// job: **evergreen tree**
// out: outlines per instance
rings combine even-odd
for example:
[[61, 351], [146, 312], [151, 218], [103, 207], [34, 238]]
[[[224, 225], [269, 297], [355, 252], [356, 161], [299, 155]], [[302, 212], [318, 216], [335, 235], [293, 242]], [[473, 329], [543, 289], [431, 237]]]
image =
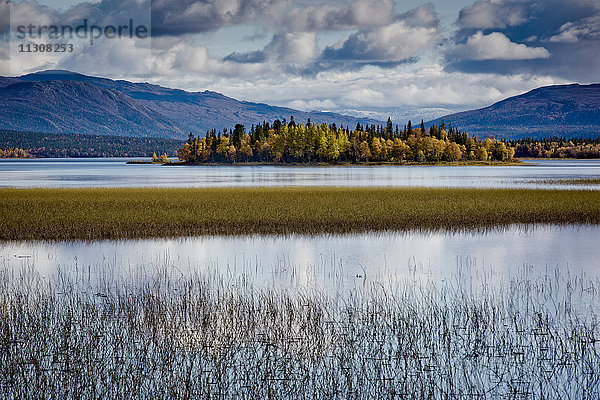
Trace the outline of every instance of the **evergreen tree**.
[[196, 161], [197, 153], [197, 149], [196, 140], [192, 132], [190, 132], [188, 137], [189, 153], [189, 160], [187, 161]]
[[240, 124], [236, 124], [233, 131], [232, 136], [232, 145], [239, 149], [241, 142], [242, 137], [245, 133], [245, 129], [244, 125]]
[[273, 127], [272, 127], [275, 133], [275, 134], [279, 134], [282, 126], [282, 124], [280, 120], [276, 119], [273, 123]]
[[393, 134], [393, 125], [391, 119], [391, 117], [388, 117], [386, 129], [386, 138], [391, 138]]

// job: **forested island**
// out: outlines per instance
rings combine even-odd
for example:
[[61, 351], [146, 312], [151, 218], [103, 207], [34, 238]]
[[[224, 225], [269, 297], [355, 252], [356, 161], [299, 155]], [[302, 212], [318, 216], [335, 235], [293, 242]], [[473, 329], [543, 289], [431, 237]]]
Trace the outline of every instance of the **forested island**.
[[362, 126], [359, 122], [353, 130], [347, 127], [324, 124], [312, 124], [309, 119], [306, 124], [297, 124], [291, 116], [290, 122], [275, 120], [271, 125], [267, 122], [252, 126], [248, 132], [243, 124], [237, 124], [233, 129], [216, 132], [216, 130], [208, 131], [204, 137], [195, 137], [191, 132], [186, 144], [178, 150], [178, 159], [190, 163], [224, 163], [247, 162], [284, 163], [311, 163], [315, 162], [336, 163], [404, 163], [475, 162], [508, 162], [513, 161], [514, 151], [502, 142], [489, 137], [482, 141], [443, 122], [438, 126], [433, 125], [427, 131], [422, 120], [420, 127], [413, 127], [411, 121], [402, 129], [393, 125], [390, 118], [385, 126], [377, 125]]

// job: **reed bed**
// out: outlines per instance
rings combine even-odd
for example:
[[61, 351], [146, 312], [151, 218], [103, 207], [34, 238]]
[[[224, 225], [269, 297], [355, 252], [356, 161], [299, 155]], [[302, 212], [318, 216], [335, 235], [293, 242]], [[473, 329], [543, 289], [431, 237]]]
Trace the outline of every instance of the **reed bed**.
[[29, 267], [17, 271], [5, 268], [0, 271], [0, 392], [5, 399], [107, 398], [298, 399], [488, 399], [597, 399], [600, 385], [600, 331], [597, 313], [599, 281], [590, 278], [553, 273], [532, 280], [522, 275], [495, 287], [483, 283], [475, 288], [458, 283], [406, 282], [391, 289], [375, 285], [341, 294], [329, 294], [307, 289], [256, 290], [240, 281], [226, 281], [214, 275], [179, 276], [167, 268], [133, 280], [93, 278], [85, 267], [76, 273], [59, 273], [46, 280]]
[[108, 239], [208, 235], [349, 233], [394, 230], [473, 230], [517, 224], [600, 224], [600, 191], [505, 189], [297, 187], [292, 188], [221, 188], [205, 189], [125, 188], [95, 189], [0, 189], [0, 240], [39, 240]]
[[531, 183], [541, 184], [562, 185], [600, 185], [600, 178], [565, 178], [563, 179], [550, 179], [536, 180], [528, 181]]

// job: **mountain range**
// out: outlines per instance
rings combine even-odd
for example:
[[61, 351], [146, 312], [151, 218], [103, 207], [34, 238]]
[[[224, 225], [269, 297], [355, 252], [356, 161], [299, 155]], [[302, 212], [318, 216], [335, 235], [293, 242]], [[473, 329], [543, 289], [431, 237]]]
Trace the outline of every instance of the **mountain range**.
[[[237, 122], [247, 125], [286, 119], [293, 115], [298, 122], [305, 122], [310, 118], [312, 122], [342, 125], [354, 127], [359, 120], [355, 117], [317, 111], [307, 112], [259, 103], [240, 101], [212, 91], [194, 92], [167, 88], [146, 83], [134, 83], [122, 80], [114, 80], [83, 75], [66, 71], [45, 71], [13, 78], [0, 77], [0, 129], [9, 130], [54, 133], [72, 133], [102, 135], [116, 135], [140, 137], [185, 138], [191, 132], [197, 135], [203, 134], [210, 129], [232, 128]], [[360, 123], [382, 123], [372, 119], [360, 119]]]
[[483, 138], [493, 134], [496, 138], [513, 139], [528, 137], [535, 138], [561, 136], [569, 138], [578, 137], [600, 137], [600, 84], [583, 85], [575, 84], [540, 87], [518, 96], [511, 97], [484, 108], [447, 115], [443, 117], [430, 122], [439, 125], [443, 119], [447, 124], [451, 122], [454, 126], [471, 134]]
[[[334, 124], [354, 127], [358, 121], [362, 124], [385, 124], [378, 120], [317, 111], [305, 112], [288, 108], [237, 100], [213, 91], [192, 92], [167, 88], [147, 83], [135, 83], [83, 75], [66, 71], [52, 70], [16, 77], [0, 77], [0, 130], [54, 133], [66, 133], [183, 139], [191, 132], [198, 135], [212, 129], [232, 128], [237, 123], [248, 125], [294, 117], [296, 121]], [[584, 85], [572, 84], [543, 87], [503, 100], [488, 107], [448, 115], [426, 123], [439, 125], [443, 121], [480, 138], [492, 135], [498, 138], [511, 138], [560, 136], [571, 137], [600, 137], [600, 84]]]

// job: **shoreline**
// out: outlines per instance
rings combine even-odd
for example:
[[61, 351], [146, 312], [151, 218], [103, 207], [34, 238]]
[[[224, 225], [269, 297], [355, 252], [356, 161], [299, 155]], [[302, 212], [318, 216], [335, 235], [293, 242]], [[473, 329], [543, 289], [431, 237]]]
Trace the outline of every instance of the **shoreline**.
[[[344, 163], [312, 162], [302, 163], [287, 163], [265, 162], [247, 162], [225, 163], [181, 162], [183, 161], [162, 163], [162, 166], [228, 166], [232, 167], [253, 166], [297, 167], [350, 167], [395, 166], [399, 167], [406, 166], [522, 166], [531, 164], [518, 160], [509, 162], [493, 161], [467, 161], [445, 162], [407, 162], [403, 163], [389, 162], [368, 162], [352, 163], [348, 162]], [[145, 162], [139, 162], [131, 161], [126, 164], [161, 164], [161, 163]]]

